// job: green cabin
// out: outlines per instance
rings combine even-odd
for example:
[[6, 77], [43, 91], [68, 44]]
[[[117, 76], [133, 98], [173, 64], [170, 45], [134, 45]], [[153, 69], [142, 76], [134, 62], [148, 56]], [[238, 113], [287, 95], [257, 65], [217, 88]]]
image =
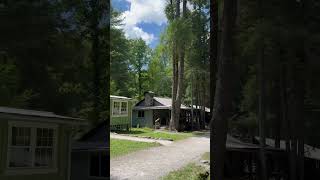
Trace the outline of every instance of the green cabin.
[[134, 104], [134, 100], [131, 98], [126, 97], [122, 96], [118, 96], [110, 95], [110, 118], [111, 116], [110, 123], [110, 129], [113, 130], [125, 130], [123, 129], [129, 130], [132, 124], [132, 109]]
[[69, 180], [70, 176], [71, 132], [71, 128], [81, 125], [88, 125], [85, 121], [80, 119], [62, 116], [57, 115], [51, 112], [37, 111], [4, 107], [0, 107], [0, 180]]

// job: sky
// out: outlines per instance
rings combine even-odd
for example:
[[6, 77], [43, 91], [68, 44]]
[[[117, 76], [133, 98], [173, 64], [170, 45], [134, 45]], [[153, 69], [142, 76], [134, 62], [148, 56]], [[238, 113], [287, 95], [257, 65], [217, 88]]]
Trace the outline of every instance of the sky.
[[166, 0], [111, 0], [113, 8], [122, 12], [123, 20], [123, 25], [122, 27], [125, 33], [126, 37], [130, 39], [141, 38], [152, 48], [156, 47], [160, 40], [160, 35], [167, 25], [167, 21], [164, 10], [166, 2]]

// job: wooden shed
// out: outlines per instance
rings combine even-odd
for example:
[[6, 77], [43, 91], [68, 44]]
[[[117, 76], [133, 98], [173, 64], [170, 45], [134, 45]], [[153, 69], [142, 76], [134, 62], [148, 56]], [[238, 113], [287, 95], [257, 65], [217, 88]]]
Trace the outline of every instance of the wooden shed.
[[130, 126], [131, 128], [132, 120], [132, 109], [134, 102], [132, 98], [130, 98], [122, 96], [118, 96], [110, 95], [110, 120], [110, 130], [122, 130], [124, 129], [129, 130]]

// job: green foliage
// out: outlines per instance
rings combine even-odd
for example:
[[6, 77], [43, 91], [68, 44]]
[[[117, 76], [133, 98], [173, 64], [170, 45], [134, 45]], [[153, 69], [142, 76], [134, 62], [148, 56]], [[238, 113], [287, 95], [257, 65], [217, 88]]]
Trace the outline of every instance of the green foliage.
[[166, 97], [170, 97], [171, 95], [171, 84], [172, 86], [171, 79], [171, 71], [169, 63], [169, 55], [168, 53], [165, 45], [161, 43], [157, 46], [152, 55], [151, 60], [148, 66], [147, 74], [148, 78], [147, 85], [148, 83], [148, 89], [152, 91], [157, 93], [157, 95]]

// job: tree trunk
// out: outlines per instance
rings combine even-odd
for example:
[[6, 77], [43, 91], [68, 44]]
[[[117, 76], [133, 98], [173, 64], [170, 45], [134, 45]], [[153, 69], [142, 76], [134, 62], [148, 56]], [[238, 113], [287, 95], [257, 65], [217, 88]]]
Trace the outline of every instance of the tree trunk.
[[[178, 53], [178, 49], [177, 42], [173, 42], [173, 53], [172, 51], [173, 56], [172, 61], [173, 68], [173, 72], [172, 91], [172, 100], [171, 117], [169, 127], [170, 130], [172, 131], [176, 130], [177, 123], [176, 121], [177, 117], [176, 106], [176, 100], [178, 84], [178, 62], [179, 58]], [[180, 0], [177, 0], [176, 8], [176, 12], [175, 19], [179, 18], [180, 14]], [[173, 5], [171, 0], [171, 5]]]
[[235, 66], [232, 55], [233, 49], [233, 36], [235, 21], [235, 12], [237, 4], [237, 0], [223, 0], [224, 5], [223, 14], [223, 20], [221, 38], [221, 53], [219, 56], [218, 65], [217, 80], [214, 101], [214, 109], [215, 111], [212, 118], [211, 131], [212, 129], [211, 136], [213, 140], [210, 149], [212, 160], [212, 164], [211, 179], [220, 180], [224, 180], [224, 168], [225, 160], [226, 144], [227, 132], [228, 120], [232, 114], [232, 102], [234, 97], [233, 86], [234, 88], [235, 71], [234, 66]]
[[258, 115], [259, 123], [259, 133], [260, 139], [259, 137], [260, 149], [260, 179], [262, 180], [266, 180], [268, 179], [266, 163], [265, 150], [266, 142], [265, 136], [265, 131], [266, 109], [266, 84], [265, 75], [264, 44], [264, 39], [263, 34], [262, 23], [264, 19], [263, 8], [263, 0], [259, 0], [258, 4], [258, 8], [260, 13], [260, 20], [259, 29], [260, 33], [259, 44], [259, 55], [258, 59], [259, 81], [258, 83], [260, 87], [259, 88], [259, 111]]
[[[210, 7], [210, 53], [209, 51], [210, 59], [210, 111], [211, 115], [212, 115], [214, 103], [215, 81], [217, 80], [215, 79], [216, 73], [216, 69], [218, 53], [218, 47], [217, 49], [218, 39], [218, 4], [217, 0], [211, 0]], [[210, 123], [211, 125], [211, 120]]]
[[193, 108], [194, 110], [193, 105], [194, 107], [193, 95], [194, 91], [193, 93], [193, 72], [190, 73], [192, 73], [191, 76], [191, 131], [193, 131], [193, 127], [194, 117], [194, 111]]
[[100, 76], [101, 78], [100, 69], [100, 47], [99, 38], [98, 19], [98, 15], [97, 8], [98, 4], [97, 0], [93, 1], [92, 1], [90, 5], [93, 10], [94, 8], [93, 19], [92, 17], [91, 28], [92, 43], [91, 56], [91, 60], [93, 64], [93, 72], [94, 70], [93, 79], [93, 108], [92, 121], [92, 125], [96, 125], [99, 122], [101, 109], [100, 96], [100, 91], [99, 93], [100, 87]]
[[202, 106], [201, 111], [202, 115], [201, 113], [201, 121], [202, 123], [201, 128], [204, 129], [205, 129], [205, 106], [206, 108], [205, 99], [206, 92], [205, 83], [205, 76], [203, 73], [202, 78], [202, 84], [201, 82], [202, 88], [201, 97], [202, 101], [201, 106]]
[[197, 104], [196, 108], [197, 110], [197, 122], [196, 126], [197, 130], [200, 130], [200, 98], [199, 94], [200, 90], [200, 86], [199, 82], [200, 84], [199, 74], [197, 74], [197, 83], [198, 81], [196, 92], [196, 96], [197, 102], [196, 100]]
[[139, 98], [143, 97], [142, 96], [142, 81], [141, 77], [142, 75], [141, 70], [139, 67], [138, 74], [138, 86], [139, 90], [138, 88]]
[[[179, 55], [178, 60], [178, 73], [177, 78], [178, 76], [177, 85], [177, 89], [175, 103], [175, 120], [174, 118], [175, 124], [175, 128], [176, 130], [180, 130], [180, 122], [181, 104], [184, 87], [184, 69], [185, 53], [185, 49], [184, 44], [181, 44], [181, 47], [176, 48], [178, 49], [178, 50], [177, 54]], [[183, 18], [186, 18], [186, 0], [183, 0]], [[175, 18], [179, 18], [180, 14], [180, 0], [177, 0], [177, 17]]]

